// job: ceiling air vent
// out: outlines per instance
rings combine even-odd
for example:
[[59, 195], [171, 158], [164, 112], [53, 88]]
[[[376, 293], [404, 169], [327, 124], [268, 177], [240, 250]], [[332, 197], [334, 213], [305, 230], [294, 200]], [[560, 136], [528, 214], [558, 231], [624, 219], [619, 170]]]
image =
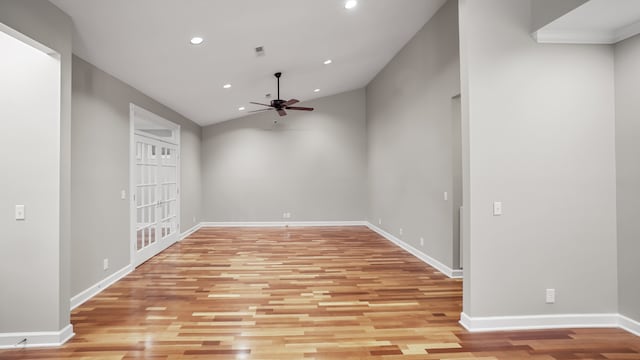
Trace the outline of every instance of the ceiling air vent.
[[259, 46], [255, 48], [256, 57], [257, 56], [264, 56], [265, 54], [264, 48], [263, 46]]

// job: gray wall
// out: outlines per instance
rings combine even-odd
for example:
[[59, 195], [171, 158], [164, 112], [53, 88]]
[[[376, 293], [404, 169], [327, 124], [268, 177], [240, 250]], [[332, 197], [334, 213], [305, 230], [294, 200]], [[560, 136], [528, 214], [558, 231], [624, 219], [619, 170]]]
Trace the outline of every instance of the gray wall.
[[[57, 171], [59, 178], [58, 200], [53, 204], [59, 208], [55, 213], [58, 232], [54, 234], [49, 233], [46, 237], [33, 237], [29, 239], [36, 247], [39, 242], [51, 246], [50, 258], [45, 262], [39, 262], [40, 255], [36, 253], [27, 253], [23, 263], [10, 269], [11, 273], [16, 275], [3, 280], [3, 293], [2, 306], [19, 314], [13, 314], [11, 319], [0, 318], [0, 332], [29, 331], [57, 331], [69, 324], [69, 281], [70, 183], [70, 161], [71, 85], [71, 49], [72, 25], [69, 17], [47, 1], [31, 0], [1, 0], [0, 5], [0, 22], [49, 47], [61, 55], [61, 74], [59, 134], [55, 134], [58, 139], [58, 149], [51, 149], [59, 154], [59, 163]], [[49, 309], [47, 304], [54, 304], [57, 308], [51, 310], [53, 315], [40, 317], [38, 313], [21, 311], [26, 299], [31, 297], [30, 292], [35, 289], [40, 290], [34, 299], [28, 299], [34, 309], [40, 305]], [[4, 226], [6, 238], [24, 236], [22, 229], [14, 234]], [[13, 204], [4, 204], [10, 207], [5, 217], [13, 226]], [[10, 252], [0, 252], [0, 262], [5, 262], [5, 257], [12, 257]], [[39, 159], [29, 159], [32, 166], [40, 166]], [[36, 228], [44, 224], [30, 223], [27, 226]], [[11, 173], [11, 167], [2, 167], [7, 174]], [[42, 251], [50, 248], [43, 245]], [[54, 284], [55, 292], [51, 286], [50, 281]], [[29, 184], [29, 179], [25, 179], [25, 184]], [[52, 289], [49, 293], [44, 289]], [[37, 305], [32, 302], [42, 302]]]
[[[443, 195], [445, 191], [452, 195], [452, 124], [454, 116], [452, 97], [460, 93], [457, 1], [452, 0], [447, 2], [415, 36], [376, 77], [367, 87], [367, 117], [369, 202], [368, 221], [450, 267], [455, 267], [452, 225], [452, 196], [446, 202]], [[420, 237], [425, 238], [424, 247], [420, 247]]]
[[[129, 104], [134, 103], [167, 119], [181, 125], [181, 230], [187, 230], [200, 221], [201, 195], [200, 151], [201, 127], [85, 61], [73, 56], [72, 196], [72, 218], [71, 267], [72, 271], [71, 294], [75, 295], [124, 267], [130, 264], [129, 213], [128, 200], [120, 200], [120, 190], [129, 190]], [[109, 258], [110, 268], [105, 272], [102, 267], [104, 258]]]
[[[0, 282], [3, 288], [2, 305], [0, 309], [0, 331], [11, 332], [16, 324], [20, 324], [21, 330], [36, 329], [43, 321], [51, 329], [57, 329], [59, 274], [59, 194], [59, 155], [60, 61], [4, 33], [0, 32], [0, 67], [2, 74], [0, 85], [0, 143], [0, 168], [4, 169], [0, 183], [0, 197], [3, 201], [0, 222], [5, 235], [0, 243]], [[16, 204], [25, 205], [27, 217], [25, 221], [14, 221], [13, 209]], [[25, 287], [24, 283], [38, 285]], [[30, 309], [27, 311], [16, 311], [16, 309]]]
[[640, 103], [637, 98], [640, 91], [640, 36], [636, 36], [615, 45], [616, 99], [616, 154], [617, 186], [618, 248], [619, 292], [619, 313], [640, 322], [640, 286], [637, 278], [640, 273], [640, 262], [638, 258], [640, 251], [640, 221], [638, 221], [638, 209], [640, 209], [640, 163], [639, 159], [640, 149]]
[[[292, 214], [290, 221], [314, 221], [365, 220], [366, 184], [365, 92], [361, 89], [304, 103], [303, 106], [316, 107], [314, 112], [291, 112], [287, 117], [280, 117], [271, 111], [205, 127], [203, 131], [202, 153], [203, 159], [204, 221], [213, 222], [236, 221], [283, 221], [283, 213], [288, 211]], [[279, 122], [273, 127], [274, 119]]]
[[[543, 45], [535, 43], [530, 34], [531, 0], [462, 0], [460, 11], [463, 75], [463, 120], [468, 126], [470, 153], [466, 174], [470, 193], [469, 246], [465, 255], [464, 313], [473, 317], [484, 316], [617, 312], [617, 287], [614, 71], [613, 49], [609, 46]], [[556, 288], [556, 304], [545, 304], [545, 288]], [[493, 201], [503, 201], [504, 216], [492, 217]]]

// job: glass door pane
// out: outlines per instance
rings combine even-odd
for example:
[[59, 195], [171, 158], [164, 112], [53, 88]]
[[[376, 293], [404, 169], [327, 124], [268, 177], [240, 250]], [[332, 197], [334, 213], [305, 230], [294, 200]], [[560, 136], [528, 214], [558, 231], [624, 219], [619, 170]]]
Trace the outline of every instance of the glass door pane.
[[136, 239], [135, 248], [137, 252], [143, 251], [150, 246], [157, 242], [157, 227], [158, 223], [157, 214], [158, 201], [157, 198], [159, 157], [157, 156], [158, 146], [154, 141], [140, 137], [136, 137], [136, 164], [135, 168], [136, 180], [135, 184], [136, 228]]
[[160, 235], [163, 239], [172, 236], [177, 233], [178, 229], [177, 208], [178, 191], [177, 182], [178, 176], [177, 147], [173, 145], [163, 144], [160, 151], [161, 158], [160, 161], [160, 193], [159, 206], [161, 210], [160, 227]]

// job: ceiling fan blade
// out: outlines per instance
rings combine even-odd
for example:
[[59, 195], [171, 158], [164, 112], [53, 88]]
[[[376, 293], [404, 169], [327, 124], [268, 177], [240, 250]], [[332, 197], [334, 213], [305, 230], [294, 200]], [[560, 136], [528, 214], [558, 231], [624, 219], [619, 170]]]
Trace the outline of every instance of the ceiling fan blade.
[[305, 107], [295, 107], [287, 106], [286, 109], [289, 110], [296, 110], [309, 111], [313, 111], [314, 109], [315, 108]]
[[268, 108], [270, 109], [262, 109], [258, 110], [248, 111], [248, 113], [254, 113], [259, 112], [270, 111], [274, 109], [272, 108]]
[[277, 111], [280, 116], [284, 116], [287, 115], [286, 111], [283, 109], [278, 109]]
[[271, 107], [271, 105], [269, 105], [261, 103], [253, 102], [251, 102], [249, 103], [254, 104], [264, 106]]
[[291, 99], [283, 103], [284, 106], [289, 106], [295, 104], [299, 102], [299, 100], [295, 99]]

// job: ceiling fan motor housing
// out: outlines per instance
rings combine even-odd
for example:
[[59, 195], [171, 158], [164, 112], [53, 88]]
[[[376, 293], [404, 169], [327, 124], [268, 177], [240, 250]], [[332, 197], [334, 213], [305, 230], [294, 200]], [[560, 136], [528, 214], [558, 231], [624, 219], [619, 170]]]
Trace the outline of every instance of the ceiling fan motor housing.
[[271, 101], [271, 106], [277, 109], [281, 109], [284, 108], [285, 105], [283, 104], [287, 101], [279, 99], [278, 99]]

